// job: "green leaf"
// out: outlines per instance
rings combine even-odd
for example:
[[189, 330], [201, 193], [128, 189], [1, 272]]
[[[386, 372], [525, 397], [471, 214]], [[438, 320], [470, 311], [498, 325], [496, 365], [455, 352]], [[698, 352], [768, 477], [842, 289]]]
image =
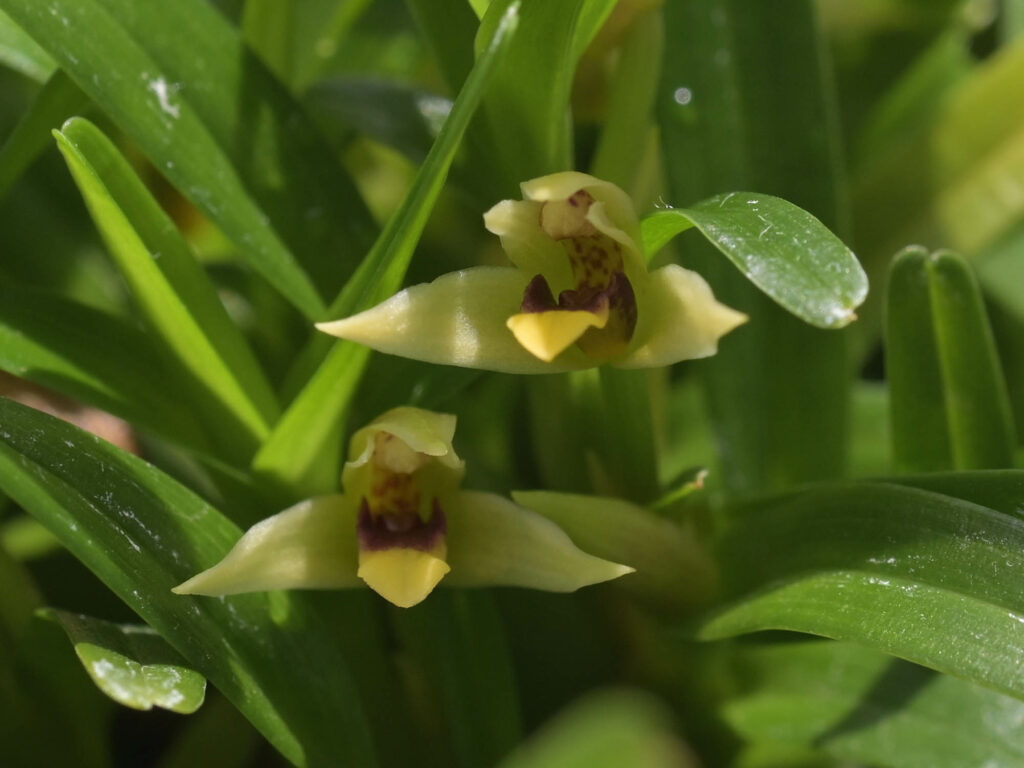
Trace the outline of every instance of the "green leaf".
[[[332, 317], [346, 316], [376, 304], [399, 289], [424, 226], [437, 199], [468, 124], [517, 26], [517, 5], [510, 6], [488, 49], [481, 54], [428, 156], [407, 195], [356, 272], [329, 310]], [[336, 344], [301, 393], [297, 396], [255, 458], [253, 468], [278, 489], [295, 498], [334, 489], [337, 483], [337, 454], [328, 447], [338, 443], [339, 432], [369, 355], [368, 348], [346, 342]]]
[[[593, 23], [603, 11], [593, 12], [592, 6], [611, 6], [606, 0], [567, 0], [560, 2], [526, 0], [522, 3], [520, 29], [486, 96], [482, 112], [486, 120], [487, 146], [497, 177], [494, 181], [494, 192], [509, 197], [516, 191], [520, 182], [545, 174], [572, 168], [572, 130], [569, 106], [571, 88], [580, 49], [575, 37], [581, 16], [588, 22], [581, 30], [596, 32]], [[481, 21], [476, 40], [478, 52], [491, 45], [495, 32], [506, 12], [515, 0], [493, 0]], [[473, 146], [479, 150], [481, 141]]]
[[68, 118], [88, 106], [88, 100], [76, 85], [61, 71], [57, 71], [48, 80], [14, 130], [6, 139], [0, 152], [0, 198], [4, 197], [21, 175], [50, 144], [50, 132]]
[[852, 252], [816, 218], [798, 207], [779, 198], [749, 192], [735, 192], [713, 197], [692, 207], [658, 211], [645, 218], [642, 227], [647, 254], [651, 256], [676, 235], [694, 226], [753, 283], [781, 306], [805, 321], [820, 328], [841, 328], [855, 319], [854, 309], [864, 301], [868, 289], [867, 278]]
[[1024, 649], [1024, 601], [1019, 586], [1024, 567], [1024, 520], [972, 502], [915, 488], [883, 483], [817, 487], [740, 507], [727, 514], [719, 551], [725, 598], [723, 605], [699, 623], [698, 635], [706, 640], [766, 629], [787, 629], [853, 641], [1024, 699], [1024, 682], [1017, 662]]
[[1024, 761], [1024, 703], [970, 684], [852, 644], [816, 641], [756, 645], [741, 647], [733, 660], [743, 692], [725, 703], [722, 709], [724, 719], [740, 736], [750, 740], [817, 747], [835, 757], [856, 764], [890, 766], [894, 768], [961, 768], [966, 765], [1015, 766]]
[[478, 18], [466, 0], [407, 0], [407, 4], [421, 33], [425, 37], [451, 93], [457, 93], [462, 87], [474, 64], [474, 39], [478, 26]]
[[287, 92], [247, 50], [236, 32], [212, 5], [202, 0], [139, 4], [130, 0], [56, 0], [44, 5], [32, 0], [1, 0], [0, 6], [53, 56], [78, 86], [140, 146], [155, 166], [240, 248], [241, 252], [264, 277], [310, 318], [319, 318], [324, 308], [323, 295], [332, 295], [371, 240], [373, 224], [352, 183], [332, 157], [331, 151]]
[[439, 590], [424, 603], [408, 610], [394, 611], [393, 617], [410, 659], [425, 677], [449, 728], [459, 764], [466, 767], [492, 765], [511, 750], [521, 738], [521, 716], [513, 671], [499, 615], [489, 593], [464, 590]]
[[1024, 199], [1006, 191], [1016, 189], [1024, 175], [1024, 104], [1005, 98], [1024, 75], [1024, 38], [1018, 37], [975, 65], [939, 102], [928, 120], [865, 160], [853, 187], [859, 238], [864, 256], [873, 263], [911, 242], [921, 242], [930, 248], [948, 247], [968, 255], [977, 254], [1016, 224], [1024, 212]]
[[0, 286], [0, 368], [8, 372], [119, 416], [141, 428], [150, 430], [179, 444], [199, 451], [209, 448], [205, 431], [190, 408], [179, 396], [181, 382], [154, 351], [150, 340], [135, 328], [103, 312], [45, 293], [10, 283]]
[[[608, 97], [607, 116], [591, 167], [591, 173], [599, 178], [612, 182], [628, 191], [632, 190], [653, 130], [653, 108], [658, 89], [658, 76], [664, 42], [660, 9], [654, 9], [643, 13], [633, 21], [620, 50]], [[592, 12], [601, 7], [597, 4], [591, 4], [586, 8]], [[582, 17], [577, 28], [578, 34], [584, 25]]]
[[311, 113], [322, 124], [341, 123], [397, 150], [416, 163], [423, 162], [452, 107], [450, 100], [424, 90], [379, 80], [334, 78], [314, 85], [305, 95], [304, 102]]
[[55, 135], [61, 150], [99, 228], [154, 335], [164, 349], [197, 383], [189, 390], [213, 433], [228, 455], [245, 462], [270, 431], [270, 424], [279, 412], [274, 393], [240, 331], [229, 318], [215, 290], [180, 233], [107, 137], [88, 121], [73, 118]]
[[642, 766], [646, 768], [691, 768], [697, 766], [697, 762], [673, 735], [669, 714], [660, 702], [646, 694], [625, 690], [592, 693], [559, 715], [511, 756], [500, 764], [500, 768], [620, 768], [624, 766]]
[[170, 588], [221, 559], [239, 537], [239, 529], [185, 488], [142, 461], [60, 421], [9, 401], [0, 399], [0, 487], [58, 536], [64, 545], [200, 672], [225, 694], [286, 757], [298, 766], [376, 765], [363, 712], [335, 634], [326, 631], [304, 595], [262, 594], [212, 600], [173, 595]]
[[86, 671], [100, 690], [117, 702], [133, 709], [148, 710], [155, 706], [183, 714], [195, 712], [204, 702], [207, 681], [202, 675], [187, 666], [183, 659], [158, 634], [148, 627], [139, 625], [120, 625], [87, 616], [45, 608], [40, 615], [57, 622], [63, 627]]
[[[732, 190], [753, 189], [788, 200], [842, 235], [845, 219], [842, 192], [839, 135], [827, 52], [811, 0], [781, 0], [770, 4], [728, 0], [694, 0], [664, 5], [666, 44], [657, 108], [671, 199], [675, 202], [699, 200]], [[728, 447], [721, 451], [721, 477], [728, 491], [749, 492], [842, 475], [844, 470], [850, 382], [846, 334], [812, 328], [784, 311], [703, 241], [682, 239], [683, 258], [708, 279], [720, 301], [747, 314], [751, 321], [724, 339], [716, 356], [693, 366], [701, 372], [718, 446]], [[758, 221], [754, 242], [767, 225]]]
[[56, 65], [53, 59], [4, 13], [0, 10], [0, 62], [34, 80], [41, 82], [47, 81], [54, 73]]
[[923, 248], [909, 248], [897, 256], [891, 269], [887, 299], [886, 366], [890, 383], [893, 448], [897, 468], [907, 471], [1012, 467], [1014, 441], [1012, 413], [995, 346], [978, 285], [966, 262], [947, 251], [929, 255]]

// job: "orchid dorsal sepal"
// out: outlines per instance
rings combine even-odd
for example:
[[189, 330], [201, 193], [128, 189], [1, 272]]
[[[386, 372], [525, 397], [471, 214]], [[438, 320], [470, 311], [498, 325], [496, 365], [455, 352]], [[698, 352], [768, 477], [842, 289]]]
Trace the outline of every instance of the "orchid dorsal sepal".
[[554, 591], [570, 591], [632, 572], [632, 568], [582, 552], [556, 524], [497, 495], [459, 490], [464, 465], [452, 448], [455, 418], [410, 407], [391, 410], [352, 436], [350, 459], [343, 474], [344, 493], [306, 500], [250, 528], [221, 561], [174, 589], [180, 594], [217, 595], [290, 588], [349, 588], [365, 583], [395, 605], [407, 608], [424, 600], [436, 586], [517, 586]]
[[673, 265], [648, 273], [637, 217], [627, 196], [617, 186], [582, 173], [566, 171], [523, 183], [523, 201], [503, 200], [484, 215], [485, 227], [498, 236], [514, 267], [477, 267], [441, 276], [433, 282], [409, 287], [374, 308], [344, 319], [318, 324], [319, 330], [389, 353], [429, 362], [515, 373], [545, 373], [583, 369], [606, 363], [625, 368], [658, 367], [716, 353], [719, 338], [743, 323], [747, 317], [717, 302], [707, 284], [697, 274]]

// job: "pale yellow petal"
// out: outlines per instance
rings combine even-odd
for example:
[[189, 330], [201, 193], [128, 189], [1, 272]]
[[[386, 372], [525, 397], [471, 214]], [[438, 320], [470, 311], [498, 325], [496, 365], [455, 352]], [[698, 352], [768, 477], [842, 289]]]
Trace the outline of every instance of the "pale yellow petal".
[[338, 494], [306, 500], [251, 527], [220, 562], [173, 589], [178, 594], [221, 595], [280, 589], [299, 588], [327, 589], [358, 586], [355, 509], [346, 497]]
[[595, 313], [579, 310], [554, 310], [539, 312], [515, 314], [507, 320], [507, 325], [521, 345], [533, 355], [546, 362], [550, 362], [574, 343], [591, 327], [604, 328], [607, 323], [609, 312], [606, 306], [601, 312]]
[[478, 267], [441, 276], [431, 283], [417, 285], [402, 291], [376, 307], [346, 319], [318, 324], [318, 328], [327, 333], [367, 345], [379, 351], [428, 362], [512, 373], [546, 373], [591, 367], [594, 363], [576, 350], [570, 350], [551, 363], [545, 363], [525, 350], [506, 326], [508, 318], [518, 313], [528, 279], [516, 268]]
[[484, 223], [487, 230], [500, 237], [503, 249], [512, 263], [518, 267], [527, 280], [539, 274], [544, 275], [555, 297], [563, 290], [575, 288], [570, 262], [563, 247], [544, 232], [540, 224], [541, 202], [505, 200], [497, 204], [484, 214]]
[[446, 562], [433, 554], [413, 549], [395, 548], [385, 550], [364, 552], [360, 553], [359, 577], [377, 593], [398, 607], [406, 608], [416, 605], [426, 598], [451, 568]]
[[630, 353], [624, 359], [612, 363], [618, 367], [629, 368], [661, 367], [685, 360], [706, 357], [716, 353], [719, 338], [747, 321], [747, 316], [718, 302], [706, 281], [698, 274], [675, 265], [670, 265], [657, 270], [650, 275]]
[[623, 190], [613, 183], [602, 180], [588, 174], [573, 171], [552, 174], [522, 183], [521, 188], [524, 198], [540, 202], [566, 199], [582, 188], [603, 205], [606, 226], [618, 229], [625, 233], [638, 250], [641, 242], [638, 218], [631, 199]]
[[632, 572], [633, 568], [596, 557], [580, 550], [558, 526], [545, 518], [494, 494], [464, 491], [451, 496], [445, 509], [448, 522], [448, 561], [453, 570], [446, 583], [452, 586], [516, 586], [555, 592], [571, 592], [585, 586], [617, 578]]

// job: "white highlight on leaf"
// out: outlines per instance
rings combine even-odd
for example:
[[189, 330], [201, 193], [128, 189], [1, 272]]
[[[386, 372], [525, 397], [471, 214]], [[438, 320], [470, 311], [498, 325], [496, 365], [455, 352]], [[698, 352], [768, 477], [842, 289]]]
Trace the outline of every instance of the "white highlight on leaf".
[[148, 82], [148, 90], [152, 91], [156, 96], [162, 111], [167, 114], [176, 119], [180, 117], [180, 105], [171, 103], [171, 96], [176, 93], [180, 86], [169, 83], [162, 76]]

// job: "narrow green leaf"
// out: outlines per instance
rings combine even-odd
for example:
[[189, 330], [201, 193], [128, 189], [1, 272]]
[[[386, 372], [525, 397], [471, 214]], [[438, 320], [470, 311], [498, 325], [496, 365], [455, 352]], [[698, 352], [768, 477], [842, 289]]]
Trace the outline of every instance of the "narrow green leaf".
[[21, 175], [49, 145], [51, 131], [60, 125], [69, 117], [84, 109], [88, 104], [88, 100], [77, 86], [61, 71], [56, 71], [46, 82], [29, 109], [0, 148], [0, 198], [4, 197]]
[[13, 284], [0, 285], [0, 368], [8, 372], [119, 416], [141, 428], [150, 430], [178, 444], [197, 450], [209, 449], [205, 431], [188, 405], [179, 396], [181, 382], [154, 351], [150, 340], [135, 328], [100, 311], [51, 295]]
[[282, 83], [288, 84], [292, 82], [294, 60], [292, 46], [293, 27], [297, 10], [294, 4], [277, 2], [276, 0], [246, 0], [242, 23], [242, 30], [246, 43], [263, 61]]
[[45, 83], [54, 73], [57, 64], [39, 45], [4, 13], [0, 10], [0, 62], [34, 80]]
[[904, 471], [932, 471], [952, 468], [952, 451], [946, 417], [942, 372], [935, 341], [930, 298], [927, 249], [912, 246], [896, 256], [891, 266], [887, 288], [885, 349], [887, 378], [890, 384], [890, 404], [891, 434], [895, 466]]
[[367, 725], [336, 636], [326, 631], [305, 596], [296, 594], [257, 594], [215, 600], [174, 595], [170, 588], [221, 559], [241, 534], [237, 527], [186, 489], [142, 461], [60, 421], [7, 400], [0, 400], [0, 487], [58, 536], [67, 548], [239, 708], [287, 758], [298, 766], [376, 765]]
[[457, 93], [462, 87], [474, 64], [474, 39], [478, 26], [478, 18], [467, 0], [407, 0], [407, 4], [421, 33], [426, 40], [436, 60], [450, 92]]
[[839, 759], [865, 765], [885, 765], [894, 768], [961, 768], [968, 765], [1015, 766], [1024, 762], [1024, 703], [993, 692], [850, 643], [812, 642], [765, 644], [742, 647], [733, 659], [742, 693], [724, 704], [722, 713], [727, 723], [745, 739], [817, 747]]
[[213, 286], [180, 233], [107, 137], [88, 121], [73, 118], [55, 136], [98, 227], [155, 336], [182, 369], [189, 372], [198, 385], [192, 388], [194, 399], [217, 440], [233, 458], [246, 460], [267, 435], [278, 410], [274, 393], [240, 331], [229, 318]]
[[[486, 121], [487, 146], [496, 174], [494, 193], [510, 197], [524, 180], [573, 167], [569, 100], [577, 59], [573, 43], [578, 20], [585, 7], [597, 3], [605, 4], [605, 0], [565, 0], [561, 2], [526, 0], [522, 3], [520, 29], [486, 96], [482, 113]], [[507, 10], [517, 0], [492, 0], [481, 22], [476, 42], [478, 52], [491, 45], [495, 32]]]
[[305, 95], [304, 102], [311, 113], [322, 124], [343, 124], [397, 150], [416, 163], [421, 163], [426, 157], [452, 107], [450, 100], [424, 90], [379, 80], [334, 78], [314, 85]]
[[188, 666], [180, 656], [161, 636], [145, 625], [120, 625], [83, 615], [45, 608], [41, 615], [60, 624], [73, 644], [76, 653], [93, 682], [108, 696], [122, 705], [135, 709], [148, 710], [155, 706], [183, 714], [191, 714], [201, 706], [205, 697], [206, 679]]
[[1015, 441], [1008, 395], [978, 285], [966, 262], [947, 251], [929, 255], [924, 249], [911, 248], [896, 257], [890, 275], [886, 332], [887, 368], [890, 382], [894, 456], [897, 466], [907, 471], [1012, 467]]
[[[428, 156], [404, 200], [357, 271], [331, 307], [330, 317], [343, 317], [373, 305], [394, 293], [400, 286], [424, 226], [439, 194], [467, 126], [518, 24], [517, 5], [510, 6], [488, 49], [481, 54]], [[348, 342], [337, 343], [302, 392], [295, 399], [253, 461], [253, 468], [276, 488], [296, 497], [332, 490], [337, 484], [337, 450], [330, 447], [339, 443], [339, 432], [370, 353], [367, 348]]]
[[411, 660], [426, 678], [449, 727], [459, 765], [466, 767], [493, 765], [517, 744], [521, 736], [521, 717], [513, 672], [500, 617], [489, 594], [485, 592], [440, 590], [424, 603], [411, 609], [393, 613], [398, 630]]
[[127, 0], [55, 0], [44, 5], [31, 0], [2, 0], [0, 6], [47, 50], [85, 93], [136, 141], [157, 168], [238, 246], [243, 254], [262, 275], [310, 318], [319, 319], [324, 308], [323, 295], [332, 295], [372, 239], [373, 223], [354, 187], [300, 108], [245, 47], [236, 32], [212, 5], [202, 0], [140, 4]]
[[[836, 111], [827, 55], [811, 0], [782, 0], [768, 4], [729, 0], [670, 0], [664, 5], [666, 44], [657, 106], [671, 199], [675, 202], [699, 200], [732, 190], [753, 189], [783, 198], [810, 212], [827, 227], [843, 234], [845, 215]], [[727, 490], [748, 492], [841, 475], [844, 470], [850, 382], [846, 334], [812, 328], [781, 309], [705, 242], [680, 243], [684, 259], [708, 279], [720, 301], [749, 315], [751, 321], [724, 339], [716, 356], [694, 366], [700, 371], [712, 417], [716, 445], [721, 446], [721, 477]], [[754, 244], [767, 224], [750, 230]], [[842, 314], [848, 319], [850, 307], [840, 304]]]
[[781, 306], [805, 321], [821, 328], [841, 328], [855, 319], [854, 309], [864, 301], [868, 291], [867, 277], [853, 253], [815, 217], [798, 207], [779, 198], [754, 193], [736, 192], [713, 197], [689, 208], [658, 211], [643, 219], [643, 235], [648, 255], [652, 255], [676, 235], [694, 226], [752, 282]]
[[[660, 69], [664, 35], [660, 9], [653, 9], [642, 14], [632, 24], [621, 47], [608, 98], [607, 116], [593, 160], [591, 173], [599, 178], [612, 182], [627, 190], [632, 191], [652, 129], [653, 109], [658, 90], [658, 73]], [[582, 13], [577, 33], [586, 25]], [[600, 7], [596, 4], [591, 4], [586, 8], [592, 12]]]
[[1024, 679], [1018, 661], [1024, 649], [1024, 600], [1019, 587], [1024, 565], [1024, 520], [968, 501], [910, 487], [876, 483], [819, 487], [751, 504], [729, 512], [719, 550], [726, 597], [724, 604], [700, 623], [698, 634], [704, 640], [767, 629], [788, 629], [856, 642], [1024, 699]]
[[668, 712], [657, 700], [638, 692], [622, 690], [591, 694], [566, 710], [500, 765], [501, 768], [620, 768], [624, 765], [651, 768], [695, 768], [697, 761], [674, 736]]

